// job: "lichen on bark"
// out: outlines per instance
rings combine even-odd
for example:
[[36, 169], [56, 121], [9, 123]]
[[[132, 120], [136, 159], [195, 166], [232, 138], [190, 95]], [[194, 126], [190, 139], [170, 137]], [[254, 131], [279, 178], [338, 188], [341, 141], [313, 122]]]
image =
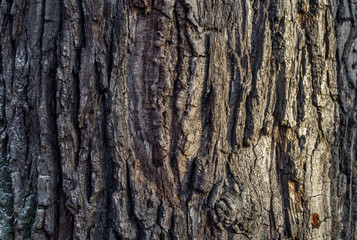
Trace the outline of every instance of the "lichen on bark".
[[5, 154], [0, 154], [0, 223], [0, 238], [6, 240], [13, 239], [13, 222], [14, 218], [13, 213], [13, 203], [12, 190], [11, 177], [11, 173], [8, 162], [6, 158]]

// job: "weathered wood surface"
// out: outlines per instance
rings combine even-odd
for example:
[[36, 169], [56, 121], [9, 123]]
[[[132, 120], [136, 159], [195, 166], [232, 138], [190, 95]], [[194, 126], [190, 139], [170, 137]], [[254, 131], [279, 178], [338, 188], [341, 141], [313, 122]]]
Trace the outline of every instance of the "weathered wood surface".
[[0, 239], [274, 239], [357, 239], [356, 113], [357, 99], [357, 2], [353, 0], [195, 0], [63, 0], [1, 0], [0, 27]]

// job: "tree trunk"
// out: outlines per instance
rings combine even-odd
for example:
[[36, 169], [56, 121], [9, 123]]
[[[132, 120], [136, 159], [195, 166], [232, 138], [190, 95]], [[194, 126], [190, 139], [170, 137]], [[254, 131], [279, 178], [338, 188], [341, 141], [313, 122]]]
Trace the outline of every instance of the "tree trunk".
[[357, 239], [357, 205], [356, 140], [357, 128], [357, 2], [347, 0], [227, 0], [223, 1], [189, 0], [1, 0], [0, 27], [0, 239], [291, 239]]

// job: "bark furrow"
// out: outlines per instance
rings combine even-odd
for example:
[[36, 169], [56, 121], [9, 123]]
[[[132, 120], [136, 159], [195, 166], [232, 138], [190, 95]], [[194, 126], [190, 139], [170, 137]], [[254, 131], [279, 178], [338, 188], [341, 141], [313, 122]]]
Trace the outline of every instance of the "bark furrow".
[[357, 239], [357, 178], [356, 174], [357, 98], [357, 2], [344, 0], [240, 0], [212, 1], [190, 0], [97, 0], [1, 0], [0, 25], [0, 239]]

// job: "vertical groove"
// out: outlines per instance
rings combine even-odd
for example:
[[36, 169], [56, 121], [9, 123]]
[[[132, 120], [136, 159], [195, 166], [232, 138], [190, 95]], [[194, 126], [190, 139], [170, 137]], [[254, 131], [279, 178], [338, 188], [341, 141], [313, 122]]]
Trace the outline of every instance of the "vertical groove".
[[[222, 1], [186, 1], [120, 0], [115, 3], [109, 1], [66, 0], [16, 1], [2, 0], [0, 12], [0, 183], [0, 191], [8, 197], [0, 203], [0, 232], [16, 239], [28, 238], [41, 239], [142, 239], [238, 239], [242, 238], [353, 239], [356, 234], [356, 118], [356, 17], [353, 2], [345, 0], [323, 2], [318, 0]], [[5, 214], [8, 225], [4, 227]]]

